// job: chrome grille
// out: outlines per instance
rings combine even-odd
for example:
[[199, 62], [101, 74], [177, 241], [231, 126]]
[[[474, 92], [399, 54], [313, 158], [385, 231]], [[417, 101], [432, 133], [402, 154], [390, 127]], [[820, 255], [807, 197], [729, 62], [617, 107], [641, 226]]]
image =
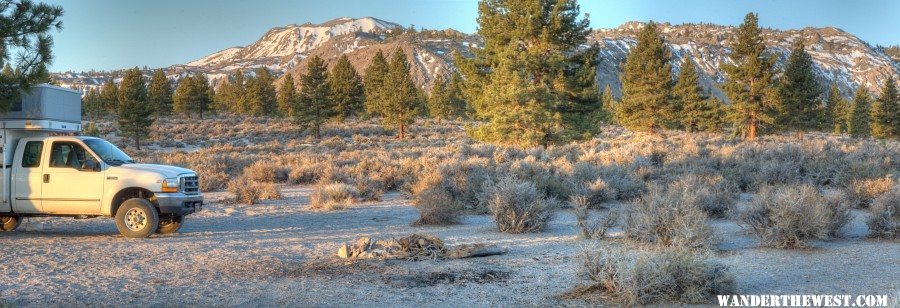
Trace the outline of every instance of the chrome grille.
[[184, 192], [187, 193], [198, 193], [199, 191], [199, 178], [196, 176], [185, 176], [187, 177], [182, 177], [182, 187]]

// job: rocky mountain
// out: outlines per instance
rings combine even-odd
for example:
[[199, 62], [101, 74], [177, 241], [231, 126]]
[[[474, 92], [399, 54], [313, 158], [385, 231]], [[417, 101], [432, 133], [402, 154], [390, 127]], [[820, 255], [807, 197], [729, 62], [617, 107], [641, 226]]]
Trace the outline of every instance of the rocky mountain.
[[[833, 82], [838, 84], [843, 94], [848, 97], [857, 86], [862, 85], [877, 93], [889, 75], [900, 73], [900, 63], [894, 61], [880, 48], [873, 47], [851, 34], [834, 27], [806, 28], [798, 30], [784, 30], [764, 29], [763, 34], [765, 38], [768, 51], [777, 58], [777, 67], [782, 67], [787, 60], [793, 45], [797, 41], [802, 41], [813, 59], [817, 78], [824, 89]], [[720, 65], [724, 63], [734, 63], [728, 56], [735, 27], [706, 24], [691, 24], [673, 25], [665, 23], [658, 25], [672, 53], [674, 70], [679, 71], [682, 58], [689, 57], [702, 72], [701, 79], [705, 86], [717, 96], [725, 98], [715, 85], [724, 82], [726, 76]], [[628, 22], [616, 28], [610, 29], [598, 29], [592, 32], [589, 38], [589, 43], [598, 43], [601, 47], [601, 60], [598, 70], [598, 79], [602, 85], [609, 85], [618, 96], [620, 87], [618, 73], [630, 49], [636, 45], [636, 38], [639, 31], [646, 24], [641, 22]]]
[[[438, 75], [448, 76], [454, 69], [452, 52], [459, 52], [464, 56], [471, 56], [471, 49], [480, 48], [482, 42], [479, 37], [450, 29], [411, 31], [405, 30], [397, 24], [370, 17], [356, 19], [340, 18], [320, 24], [291, 25], [271, 29], [255, 42], [247, 46], [227, 48], [194, 61], [164, 68], [170, 79], [176, 81], [188, 74], [205, 73], [215, 86], [239, 68], [250, 74], [253, 68], [266, 67], [278, 77], [289, 71], [296, 76], [305, 72], [305, 59], [314, 55], [322, 57], [330, 67], [344, 53], [361, 74], [379, 49], [388, 56], [399, 47], [410, 60], [414, 82], [424, 88], [429, 88]], [[835, 81], [847, 97], [859, 84], [877, 92], [888, 75], [900, 73], [900, 63], [891, 58], [891, 50], [887, 48], [873, 47], [851, 34], [833, 27], [792, 30], [763, 29], [769, 52], [777, 57], [779, 67], [784, 64], [795, 41], [802, 40], [815, 61], [817, 77], [824, 88]], [[716, 86], [727, 78], [719, 65], [732, 62], [727, 56], [735, 27], [706, 24], [692, 24], [672, 25], [664, 22], [659, 26], [672, 52], [676, 73], [682, 58], [689, 57], [702, 71], [701, 80], [714, 95], [725, 97]], [[598, 78], [602, 88], [608, 85], [619, 94], [618, 72], [630, 49], [635, 45], [638, 31], [645, 25], [640, 22], [628, 22], [616, 28], [594, 30], [590, 35], [588, 44], [598, 44], [601, 48]], [[54, 73], [53, 78], [61, 85], [76, 88], [97, 87], [117, 72], [99, 72], [77, 73]], [[146, 70], [148, 79], [151, 72]]]
[[[376, 50], [382, 50], [388, 57], [399, 47], [405, 53], [410, 61], [414, 82], [428, 89], [438, 74], [449, 76], [453, 69], [452, 54], [457, 51], [464, 55], [470, 55], [469, 48], [479, 46], [480, 38], [450, 29], [444, 30], [424, 30], [411, 32], [397, 24], [371, 17], [357, 18], [339, 18], [320, 24], [291, 25], [271, 29], [252, 45], [227, 48], [191, 62], [171, 66], [164, 69], [168, 77], [176, 82], [188, 74], [205, 73], [213, 85], [217, 85], [239, 69], [250, 75], [255, 68], [266, 67], [278, 77], [289, 71], [296, 75], [305, 72], [305, 59], [313, 55], [321, 56], [330, 67], [340, 55], [347, 54], [355, 68], [362, 73], [373, 57]], [[117, 81], [122, 72], [67, 72], [53, 74], [53, 79], [62, 86], [81, 89], [97, 88], [110, 77]], [[153, 72], [145, 68], [145, 75], [148, 79]], [[275, 84], [280, 85], [280, 79]]]

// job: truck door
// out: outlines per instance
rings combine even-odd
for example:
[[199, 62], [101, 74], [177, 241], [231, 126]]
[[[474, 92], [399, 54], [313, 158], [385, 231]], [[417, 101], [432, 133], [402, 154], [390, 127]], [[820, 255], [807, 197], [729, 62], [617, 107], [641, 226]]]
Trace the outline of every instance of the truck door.
[[43, 169], [43, 179], [42, 202], [43, 212], [63, 214], [100, 214], [101, 202], [104, 180], [104, 173], [98, 169], [88, 168], [88, 160], [98, 164], [98, 160], [79, 143], [72, 141], [53, 141], [50, 150], [49, 160]]
[[44, 141], [27, 141], [23, 147], [20, 142], [15, 158], [12, 163], [13, 173], [13, 211], [21, 213], [34, 213], [41, 212], [42, 208], [42, 155]]

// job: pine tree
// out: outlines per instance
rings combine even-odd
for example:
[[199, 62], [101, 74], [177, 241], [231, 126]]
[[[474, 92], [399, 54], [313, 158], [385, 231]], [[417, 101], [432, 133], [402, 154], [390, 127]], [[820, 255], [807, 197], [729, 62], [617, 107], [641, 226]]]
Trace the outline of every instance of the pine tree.
[[841, 94], [837, 85], [833, 83], [829, 91], [828, 101], [827, 104], [829, 115], [828, 123], [833, 127], [835, 134], [840, 134], [848, 132], [850, 115], [850, 104]]
[[472, 113], [465, 98], [463, 90], [463, 82], [459, 72], [454, 72], [451, 77], [446, 89], [449, 94], [452, 113], [457, 116], [466, 116]]
[[773, 80], [775, 59], [766, 54], [764, 41], [761, 30], [758, 25], [758, 15], [749, 12], [739, 27], [729, 55], [734, 64], [723, 64], [722, 67], [728, 76], [724, 89], [731, 103], [730, 117], [734, 124], [735, 129], [747, 139], [755, 139], [760, 132], [761, 126], [774, 123], [774, 119], [772, 115], [777, 98]]
[[705, 117], [710, 115], [708, 110], [704, 110], [711, 105], [707, 101], [707, 97], [700, 83], [699, 75], [693, 62], [689, 57], [684, 57], [678, 77], [672, 91], [674, 104], [680, 106], [681, 112], [680, 116], [681, 120], [680, 126], [691, 132], [699, 130], [699, 122], [707, 120]]
[[328, 80], [330, 87], [331, 99], [334, 103], [337, 110], [337, 119], [340, 121], [347, 117], [361, 115], [364, 108], [365, 92], [362, 79], [350, 62], [346, 54], [343, 54], [332, 69]]
[[136, 67], [126, 72], [120, 85], [117, 93], [119, 102], [117, 111], [118, 115], [118, 123], [122, 136], [132, 139], [135, 143], [136, 148], [140, 151], [140, 140], [149, 136], [150, 127], [154, 121], [153, 114], [153, 108], [148, 101], [147, 92], [144, 79], [140, 70]]
[[824, 110], [819, 100], [822, 94], [819, 86], [815, 79], [812, 57], [805, 51], [803, 41], [797, 41], [789, 57], [778, 87], [779, 99], [777, 108], [776, 123], [781, 129], [796, 131], [807, 131], [817, 129], [821, 126], [820, 124], [824, 119]]
[[109, 78], [101, 87], [100, 94], [99, 98], [102, 109], [109, 113], [113, 113], [117, 111], [118, 105], [118, 87], [113, 80], [113, 78]]
[[100, 132], [98, 127], [97, 127], [95, 122], [91, 121], [84, 126], [83, 131], [83, 135], [89, 136], [98, 137], [100, 136]]
[[602, 94], [601, 99], [602, 104], [604, 112], [603, 118], [605, 122], [610, 122], [618, 124], [618, 121], [615, 120], [619, 104], [615, 97], [610, 85], [606, 85]]
[[892, 76], [886, 80], [881, 94], [876, 101], [872, 109], [872, 115], [871, 130], [874, 137], [883, 139], [900, 137], [900, 98], [897, 91], [896, 84]]
[[870, 120], [870, 111], [871, 113], [870, 101], [871, 97], [867, 89], [863, 86], [859, 86], [854, 95], [853, 102], [850, 109], [848, 131], [851, 136], [855, 138], [867, 137], [871, 136]]
[[620, 77], [622, 85], [622, 99], [619, 105], [618, 122], [630, 130], [654, 132], [657, 127], [673, 127], [678, 117], [679, 109], [672, 102], [672, 80], [671, 67], [669, 63], [671, 56], [655, 23], [651, 21], [639, 32], [637, 45], [631, 50], [627, 57]]
[[251, 77], [246, 83], [246, 88], [243, 98], [247, 105], [246, 111], [249, 115], [256, 116], [271, 115], [277, 110], [277, 95], [273, 84], [274, 79], [268, 69], [262, 67], [255, 70], [255, 76]]
[[427, 100], [427, 106], [428, 116], [439, 120], [452, 118], [454, 114], [451, 98], [443, 77], [439, 75], [435, 81], [431, 91], [431, 93]]
[[702, 100], [691, 106], [691, 116], [694, 120], [695, 130], [703, 132], [721, 132], [725, 126], [726, 122], [725, 120], [727, 111], [726, 105], [720, 100], [713, 96], [705, 95], [706, 99]]
[[234, 73], [234, 76], [230, 84], [232, 85], [231, 92], [226, 93], [233, 105], [233, 111], [237, 114], [245, 114], [249, 113], [250, 109], [246, 94], [247, 90], [247, 85], [243, 71], [239, 69]]
[[148, 91], [148, 96], [150, 103], [154, 108], [157, 115], [165, 115], [172, 112], [173, 104], [173, 93], [171, 85], [163, 70], [158, 68], [155, 72], [151, 80]]
[[212, 109], [219, 113], [230, 112], [236, 114], [245, 114], [248, 108], [244, 97], [245, 87], [244, 75], [241, 70], [237, 70], [219, 85], [218, 91], [216, 91], [214, 98], [214, 105]]
[[475, 57], [463, 59], [457, 52], [455, 60], [465, 80], [465, 95], [474, 110], [474, 117], [485, 122], [468, 131], [474, 138], [484, 141], [522, 146], [545, 145], [583, 138], [592, 134], [584, 128], [596, 129], [596, 123], [586, 123], [599, 105], [599, 99], [592, 101], [587, 97], [582, 97], [583, 77], [586, 71], [595, 67], [584, 68], [585, 64], [595, 64], [577, 48], [584, 44], [590, 31], [588, 19], [581, 17], [580, 8], [575, 0], [543, 1], [521, 0], [486, 0], [479, 3], [478, 33], [484, 40], [484, 48], [473, 50]]
[[210, 89], [208, 85], [208, 81], [203, 73], [198, 75], [185, 77], [179, 84], [174, 95], [174, 111], [178, 113], [184, 114], [189, 117], [196, 112], [201, 119], [203, 116], [203, 112], [207, 110], [212, 100], [210, 96]]
[[323, 60], [318, 56], [314, 56], [307, 61], [307, 73], [301, 77], [301, 90], [299, 96], [299, 102], [295, 107], [293, 114], [296, 122], [301, 125], [313, 128], [316, 139], [321, 138], [321, 125], [336, 115], [336, 110], [333, 102], [330, 98], [330, 87], [328, 83], [328, 72], [327, 67]]
[[279, 115], [291, 117], [293, 112], [293, 106], [297, 103], [298, 95], [295, 86], [294, 78], [291, 73], [286, 73], [282, 81], [281, 87], [278, 93], [278, 99], [277, 99]]
[[420, 104], [419, 93], [411, 78], [409, 65], [406, 56], [398, 46], [389, 65], [389, 71], [387, 77], [384, 82], [383, 91], [392, 93], [385, 97], [381, 104], [382, 114], [382, 124], [386, 127], [396, 127], [398, 131], [398, 138], [402, 140], [405, 136], [407, 126], [413, 123], [416, 115], [419, 111], [417, 106]]
[[94, 88], [89, 88], [83, 99], [82, 109], [82, 113], [90, 119], [94, 119], [101, 116], [107, 114], [107, 112], [103, 107], [101, 98], [98, 90]]
[[386, 93], [384, 84], [388, 74], [388, 64], [381, 50], [378, 50], [375, 55], [372, 61], [366, 69], [364, 79], [365, 105], [366, 112], [371, 116], [382, 116], [382, 110], [381, 106], [383, 102], [390, 93]]
[[[6, 0], [0, 2], [0, 67], [11, 67], [4, 74], [0, 74], [0, 113], [8, 111], [13, 102], [19, 99], [22, 91], [40, 83], [49, 81], [47, 66], [51, 63], [53, 58], [51, 49], [53, 44], [53, 40], [49, 33], [52, 29], [61, 30], [63, 10], [61, 6], [55, 6], [42, 3], [35, 4], [30, 1], [18, 1]], [[8, 61], [10, 52], [15, 52], [17, 56], [12, 61]]]

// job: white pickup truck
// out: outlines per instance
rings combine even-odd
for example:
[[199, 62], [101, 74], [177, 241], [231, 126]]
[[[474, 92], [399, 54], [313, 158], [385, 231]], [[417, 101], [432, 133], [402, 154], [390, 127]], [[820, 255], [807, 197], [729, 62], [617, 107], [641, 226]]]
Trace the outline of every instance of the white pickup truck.
[[203, 203], [203, 196], [199, 189], [199, 179], [196, 173], [188, 169], [172, 166], [148, 164], [139, 164], [113, 144], [103, 139], [76, 135], [80, 128], [80, 92], [41, 84], [25, 95], [21, 106], [13, 105], [10, 112], [0, 117], [0, 138], [3, 158], [2, 197], [0, 204], [0, 231], [13, 231], [24, 217], [58, 216], [79, 218], [114, 217], [117, 228], [122, 235], [133, 238], [147, 237], [155, 233], [174, 233], [182, 226], [184, 216], [199, 211]]

